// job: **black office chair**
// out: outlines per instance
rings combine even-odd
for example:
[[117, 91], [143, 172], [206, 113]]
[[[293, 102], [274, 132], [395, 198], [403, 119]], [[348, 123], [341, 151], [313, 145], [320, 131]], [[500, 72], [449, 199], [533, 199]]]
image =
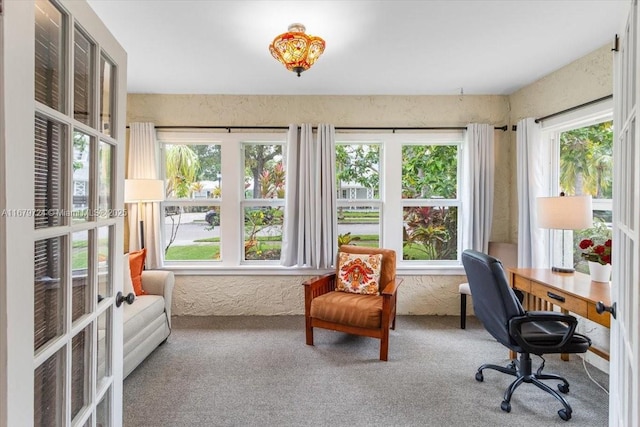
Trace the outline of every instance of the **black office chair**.
[[519, 359], [511, 361], [506, 367], [490, 364], [479, 366], [475, 380], [483, 382], [483, 369], [492, 369], [517, 377], [505, 392], [501, 408], [505, 412], [511, 412], [511, 397], [515, 390], [524, 382], [533, 384], [552, 395], [561, 402], [564, 408], [557, 412], [564, 421], [571, 419], [572, 409], [563, 396], [540, 380], [559, 380], [558, 390], [564, 394], [569, 393], [569, 384], [565, 378], [551, 374], [543, 374], [544, 360], [536, 373], [532, 373], [532, 363], [530, 354], [539, 355], [557, 353], [585, 353], [592, 343], [588, 337], [575, 333], [577, 320], [574, 316], [552, 311], [526, 312], [515, 292], [509, 285], [501, 262], [495, 258], [477, 251], [465, 250], [461, 256], [473, 297], [473, 305], [475, 313], [489, 333], [498, 341], [509, 349], [519, 353]]

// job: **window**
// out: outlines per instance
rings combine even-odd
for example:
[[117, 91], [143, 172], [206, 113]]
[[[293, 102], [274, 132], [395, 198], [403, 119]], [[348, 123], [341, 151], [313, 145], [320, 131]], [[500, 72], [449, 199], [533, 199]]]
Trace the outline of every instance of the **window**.
[[[167, 197], [163, 205], [165, 214], [162, 238], [165, 251], [164, 260], [166, 265], [207, 266], [220, 269], [259, 266], [279, 267], [283, 233], [285, 195], [287, 182], [286, 137], [283, 133], [246, 134], [238, 133], [196, 133], [159, 131], [158, 135], [163, 155], [162, 165], [167, 187]], [[460, 161], [463, 133], [455, 131], [446, 133], [392, 134], [336, 133], [336, 185], [339, 244], [350, 243], [362, 246], [395, 248], [400, 264], [412, 269], [428, 266], [459, 266], [461, 226], [458, 218], [462, 211]]]
[[221, 146], [216, 144], [165, 144], [164, 149], [164, 165], [166, 189], [166, 201], [164, 205], [164, 256], [166, 261], [217, 261], [221, 260], [220, 241], [220, 212], [222, 176], [221, 169]]
[[380, 189], [381, 143], [355, 142], [342, 141], [336, 143], [336, 175], [338, 238], [338, 244], [356, 244], [362, 246], [380, 247], [381, 230], [381, 210]]
[[402, 167], [403, 251], [403, 260], [458, 260], [458, 214], [461, 203], [458, 197], [458, 144], [436, 144], [413, 143], [402, 145]]
[[589, 109], [583, 110], [568, 118], [557, 120], [546, 127], [550, 128], [545, 135], [551, 140], [552, 157], [552, 171], [551, 194], [558, 194], [562, 191], [567, 195], [592, 195], [594, 227], [586, 230], [566, 231], [565, 239], [572, 239], [573, 245], [565, 245], [565, 254], [562, 253], [563, 231], [551, 231], [551, 261], [560, 260], [564, 254], [567, 260], [573, 258], [573, 265], [576, 270], [588, 273], [588, 268], [578, 249], [579, 242], [584, 238], [610, 236], [612, 216], [613, 142], [613, 127], [611, 102], [606, 102]]
[[244, 194], [242, 205], [242, 214], [244, 219], [243, 236], [244, 250], [243, 261], [279, 261], [281, 252], [283, 224], [284, 218], [285, 174], [283, 160], [283, 143], [242, 142], [242, 148], [244, 167], [244, 174], [243, 178]]

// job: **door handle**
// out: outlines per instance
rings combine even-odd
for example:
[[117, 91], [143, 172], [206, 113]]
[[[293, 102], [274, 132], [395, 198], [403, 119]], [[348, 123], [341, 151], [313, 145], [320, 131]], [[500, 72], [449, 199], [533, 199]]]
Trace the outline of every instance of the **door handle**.
[[123, 292], [118, 292], [116, 296], [116, 301], [115, 299], [116, 307], [120, 307], [124, 301], [125, 302], [131, 305], [134, 301], [135, 297], [134, 293], [129, 293], [129, 294], [125, 296], [121, 293]]
[[613, 318], [616, 319], [616, 309], [617, 305], [615, 302], [610, 306], [606, 306], [602, 301], [598, 301], [596, 304], [596, 309], [597, 313], [601, 314], [605, 312], [605, 311], [610, 313]]

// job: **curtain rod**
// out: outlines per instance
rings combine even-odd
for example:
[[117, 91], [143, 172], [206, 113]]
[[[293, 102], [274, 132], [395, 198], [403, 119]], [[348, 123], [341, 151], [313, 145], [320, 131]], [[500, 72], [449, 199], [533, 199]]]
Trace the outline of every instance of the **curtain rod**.
[[[166, 125], [155, 126], [155, 129], [226, 129], [229, 133], [233, 130], [259, 129], [262, 130], [288, 130], [289, 126], [221, 126], [199, 125], [182, 126]], [[466, 127], [335, 127], [335, 131], [342, 130], [390, 130], [394, 133], [398, 130], [466, 130]], [[496, 130], [508, 131], [507, 125], [502, 126], [494, 126], [495, 131]], [[314, 125], [313, 130], [318, 129]]]
[[[545, 120], [573, 111], [613, 98], [613, 94], [590, 101], [586, 102], [582, 104], [572, 107], [566, 109], [555, 113], [553, 113], [543, 117], [535, 119], [535, 123], [539, 123]], [[517, 125], [512, 125], [512, 131], [517, 131]]]

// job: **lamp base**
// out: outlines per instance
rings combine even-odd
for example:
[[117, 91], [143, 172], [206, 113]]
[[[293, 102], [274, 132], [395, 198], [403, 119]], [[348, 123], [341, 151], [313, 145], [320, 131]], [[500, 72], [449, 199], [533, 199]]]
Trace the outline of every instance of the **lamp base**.
[[555, 267], [555, 266], [551, 268], [553, 272], [564, 273], [574, 273], [575, 271], [575, 269], [574, 268], [562, 267]]

